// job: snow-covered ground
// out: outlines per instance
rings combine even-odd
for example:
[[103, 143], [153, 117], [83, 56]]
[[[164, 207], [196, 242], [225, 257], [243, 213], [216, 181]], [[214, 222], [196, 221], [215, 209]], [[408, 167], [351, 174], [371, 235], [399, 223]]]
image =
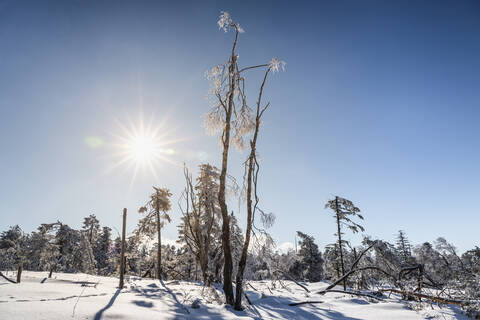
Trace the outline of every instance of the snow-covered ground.
[[[14, 320], [19, 319], [96, 319], [273, 319], [342, 319], [346, 320], [369, 319], [466, 319], [456, 306], [445, 306], [441, 309], [435, 305], [416, 312], [405, 302], [392, 295], [380, 302], [375, 302], [345, 294], [331, 293], [322, 296], [313, 293], [327, 286], [324, 282], [305, 284], [312, 293], [308, 294], [292, 282], [253, 281], [247, 292], [253, 306], [246, 305], [246, 311], [239, 312], [223, 305], [221, 291], [204, 289], [199, 283], [172, 281], [145, 280], [130, 277], [122, 290], [117, 290], [118, 279], [81, 274], [66, 274], [58, 273], [48, 280], [46, 272], [32, 272], [24, 271], [21, 284], [11, 284], [0, 277], [0, 319]], [[306, 304], [299, 306], [291, 306], [287, 304], [307, 300], [321, 300], [320, 304]], [[192, 302], [198, 299], [199, 308], [192, 308]]]

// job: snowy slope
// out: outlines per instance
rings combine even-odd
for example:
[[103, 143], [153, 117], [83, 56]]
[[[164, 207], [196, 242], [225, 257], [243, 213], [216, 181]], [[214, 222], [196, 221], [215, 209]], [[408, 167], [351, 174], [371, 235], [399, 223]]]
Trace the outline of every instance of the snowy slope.
[[[335, 293], [322, 296], [312, 293], [307, 295], [305, 291], [291, 282], [253, 281], [247, 293], [254, 306], [247, 306], [246, 311], [238, 312], [222, 304], [221, 290], [205, 289], [198, 283], [175, 281], [142, 280], [137, 278], [129, 278], [123, 290], [117, 290], [118, 279], [81, 274], [56, 274], [50, 279], [46, 279], [47, 272], [25, 272], [22, 277], [22, 284], [12, 284], [0, 278], [0, 319], [16, 320], [21, 319], [47, 319], [51, 320], [64, 319], [239, 319], [342, 319], [346, 320], [371, 319], [466, 319], [455, 306], [439, 308], [429, 306], [418, 312], [411, 310], [406, 302], [401, 301], [395, 295], [380, 302], [373, 302], [366, 299]], [[299, 306], [288, 306], [289, 303], [307, 300], [322, 300], [321, 304], [307, 304]], [[319, 291], [327, 285], [323, 282], [306, 284], [311, 292]], [[199, 299], [199, 308], [192, 308], [192, 302]]]

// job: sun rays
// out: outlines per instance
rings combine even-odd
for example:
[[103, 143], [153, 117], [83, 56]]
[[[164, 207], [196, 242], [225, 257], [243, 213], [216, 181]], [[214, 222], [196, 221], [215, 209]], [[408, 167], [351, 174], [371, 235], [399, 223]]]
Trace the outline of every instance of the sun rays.
[[111, 145], [114, 149], [112, 153], [115, 160], [109, 171], [119, 168], [129, 171], [132, 175], [130, 186], [132, 186], [139, 173], [151, 176], [156, 181], [158, 181], [158, 170], [167, 163], [178, 167], [180, 164], [172, 158], [177, 153], [174, 148], [174, 144], [184, 139], [173, 139], [168, 137], [172, 135], [173, 128], [167, 128], [167, 117], [164, 117], [162, 121], [156, 121], [153, 116], [148, 117], [148, 122], [142, 114], [140, 114], [137, 121], [128, 120], [127, 125], [117, 120], [120, 133], [112, 134], [115, 142]]

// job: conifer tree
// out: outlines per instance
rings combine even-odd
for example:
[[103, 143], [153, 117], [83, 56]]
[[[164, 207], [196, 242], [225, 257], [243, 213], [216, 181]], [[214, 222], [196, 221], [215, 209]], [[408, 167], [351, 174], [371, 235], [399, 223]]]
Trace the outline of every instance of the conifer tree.
[[409, 265], [412, 261], [411, 250], [411, 246], [409, 241], [406, 236], [405, 232], [399, 229], [398, 234], [396, 240], [396, 249], [404, 264]]
[[159, 188], [153, 187], [155, 192], [151, 194], [149, 199], [146, 204], [139, 209], [139, 213], [144, 214], [144, 218], [140, 219], [136, 232], [136, 238], [139, 239], [145, 236], [152, 238], [156, 232], [157, 238], [157, 278], [162, 280], [161, 239], [161, 230], [165, 223], [171, 221], [170, 217], [167, 213], [171, 208], [171, 203], [170, 198], [172, 195], [167, 188]]
[[313, 237], [299, 231], [297, 231], [297, 234], [300, 239], [299, 243], [300, 247], [297, 256], [297, 260], [293, 266], [292, 273], [300, 277], [305, 280], [314, 282], [319, 281], [323, 278], [323, 262], [322, 255], [314, 241]]
[[[342, 276], [346, 275], [345, 274], [345, 269], [344, 250], [345, 240], [342, 240], [342, 227], [346, 227], [350, 229], [353, 233], [357, 233], [360, 229], [363, 233], [364, 227], [357, 223], [352, 220], [353, 217], [357, 217], [363, 221], [363, 216], [359, 214], [360, 209], [353, 204], [350, 200], [336, 196], [334, 200], [329, 200], [325, 206], [325, 208], [331, 208], [334, 212], [334, 217], [336, 220], [337, 227], [337, 231], [335, 234], [338, 238], [338, 246]], [[346, 290], [346, 281], [343, 281], [344, 290]]]

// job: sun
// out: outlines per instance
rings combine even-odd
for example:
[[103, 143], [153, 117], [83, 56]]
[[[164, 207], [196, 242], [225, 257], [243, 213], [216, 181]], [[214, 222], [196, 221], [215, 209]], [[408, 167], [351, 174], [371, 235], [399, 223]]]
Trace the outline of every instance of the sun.
[[156, 153], [159, 151], [154, 137], [145, 135], [134, 136], [127, 144], [127, 148], [129, 149], [130, 156], [135, 162], [144, 163], [152, 160], [156, 157]]
[[113, 144], [114, 150], [113, 154], [116, 160], [110, 170], [121, 166], [133, 173], [131, 182], [131, 186], [139, 172], [149, 175], [156, 180], [158, 180], [157, 170], [167, 163], [177, 166], [179, 165], [173, 158], [177, 152], [174, 148], [175, 143], [183, 139], [170, 139], [172, 128], [168, 129], [166, 126], [166, 119], [163, 121], [155, 121], [153, 116], [149, 117], [149, 123], [145, 122], [144, 118], [141, 114], [136, 122], [130, 120], [125, 124], [117, 120], [120, 130], [120, 134], [113, 134], [116, 142]]

